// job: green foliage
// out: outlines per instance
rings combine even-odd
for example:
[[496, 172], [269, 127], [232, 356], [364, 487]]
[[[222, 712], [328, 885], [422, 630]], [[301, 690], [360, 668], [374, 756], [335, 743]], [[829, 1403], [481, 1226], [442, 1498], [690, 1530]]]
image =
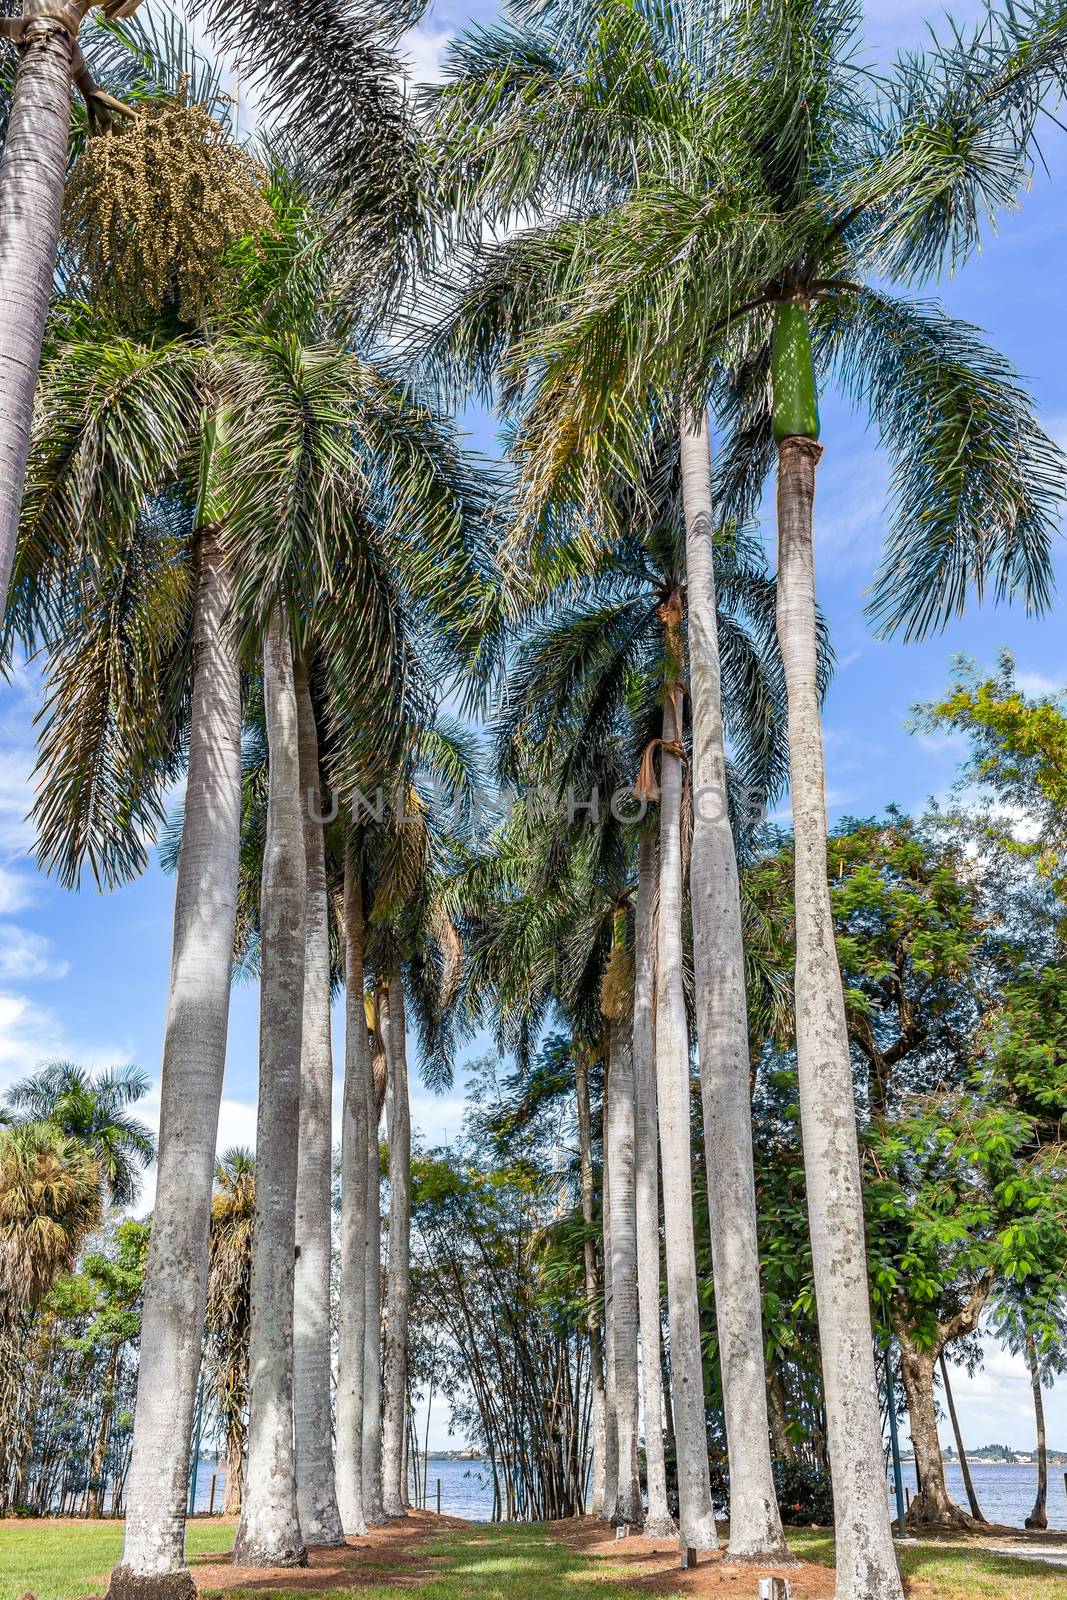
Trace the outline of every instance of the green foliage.
[[972, 661], [958, 660], [954, 685], [946, 698], [917, 707], [917, 723], [928, 731], [964, 735], [971, 751], [956, 788], [963, 794], [976, 789], [984, 804], [984, 835], [989, 844], [1033, 865], [1061, 899], [1067, 900], [1067, 715], [1061, 695], [1028, 696], [1017, 686], [1013, 659], [1008, 652], [1001, 653], [995, 675], [983, 676]]

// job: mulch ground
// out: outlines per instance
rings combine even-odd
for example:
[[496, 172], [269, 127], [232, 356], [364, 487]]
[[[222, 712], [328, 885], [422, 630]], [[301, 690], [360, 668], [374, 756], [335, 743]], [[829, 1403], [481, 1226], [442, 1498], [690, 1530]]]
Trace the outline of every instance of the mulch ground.
[[725, 1565], [720, 1553], [701, 1553], [695, 1568], [680, 1570], [678, 1541], [652, 1539], [631, 1535], [619, 1541], [600, 1521], [576, 1519], [552, 1525], [552, 1534], [596, 1563], [622, 1564], [634, 1570], [622, 1578], [605, 1570], [604, 1577], [618, 1586], [657, 1595], [666, 1594], [685, 1596], [744, 1596], [749, 1600], [757, 1592], [759, 1577], [780, 1574], [789, 1578], [793, 1595], [800, 1600], [831, 1600], [834, 1592], [834, 1572], [826, 1567], [805, 1562], [788, 1568]]
[[467, 1528], [465, 1520], [426, 1512], [411, 1512], [408, 1516], [373, 1529], [364, 1537], [350, 1540], [343, 1548], [310, 1550], [308, 1568], [263, 1570], [237, 1567], [209, 1556], [196, 1558], [189, 1565], [200, 1591], [210, 1594], [239, 1590], [249, 1594], [282, 1590], [299, 1594], [322, 1592], [349, 1586], [412, 1587], [432, 1578], [442, 1558], [427, 1548], [436, 1535], [450, 1528]]

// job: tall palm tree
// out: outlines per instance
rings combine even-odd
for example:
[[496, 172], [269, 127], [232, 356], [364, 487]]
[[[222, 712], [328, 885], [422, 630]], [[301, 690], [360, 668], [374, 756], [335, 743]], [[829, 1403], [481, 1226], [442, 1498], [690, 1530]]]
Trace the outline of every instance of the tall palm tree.
[[205, 1329], [204, 1370], [207, 1388], [222, 1429], [226, 1479], [223, 1515], [235, 1516], [240, 1512], [243, 1468], [247, 1431], [249, 1329], [255, 1178], [255, 1159], [248, 1150], [233, 1146], [216, 1161], [215, 1192], [212, 1199]]
[[296, 1194], [296, 1258], [294, 1284], [294, 1398], [297, 1502], [303, 1539], [312, 1546], [340, 1545], [345, 1538], [337, 1502], [332, 1435], [331, 1378], [331, 1242], [333, 1054], [331, 1024], [332, 977], [330, 941], [330, 915], [318, 735], [307, 661], [302, 657], [295, 663], [295, 689], [298, 719], [299, 777], [306, 869], [306, 918], [299, 1130], [299, 1159]]
[[[341, 1216], [337, 1382], [336, 1491], [344, 1534], [361, 1536], [367, 1528], [364, 1488], [363, 1433], [367, 1392], [366, 1367], [369, 1256], [371, 1248], [369, 1174], [373, 1171], [375, 1181], [374, 1210], [378, 1209], [378, 1172], [377, 1117], [366, 1009], [364, 966], [365, 929], [362, 865], [357, 840], [347, 839], [343, 867], [342, 915], [345, 971], [345, 1059], [341, 1122]], [[371, 1158], [371, 1126], [373, 1130], [373, 1162]], [[379, 1316], [375, 1300], [374, 1321]]]
[[[72, 83], [82, 93], [91, 130], [110, 127], [117, 115], [133, 116], [129, 108], [97, 86], [78, 44], [78, 33], [92, 0], [75, 0], [75, 4], [51, 12], [31, 3], [24, 6], [22, 15], [1, 20], [0, 34], [16, 42], [19, 56], [0, 163], [0, 386], [6, 398], [0, 432], [0, 599], [6, 604], [17, 541], [20, 506], [30, 442], [34, 392], [45, 335], [61, 228], [70, 141]], [[108, 19], [131, 15], [140, 0], [108, 0], [102, 9]]]
[[307, 1560], [297, 1509], [293, 1431], [294, 1271], [307, 913], [307, 877], [301, 802], [297, 700], [290, 640], [280, 599], [272, 608], [264, 649], [264, 698], [270, 772], [260, 905], [260, 1077], [257, 1123], [257, 1176], [253, 1250], [249, 1360], [251, 1375], [247, 1471], [233, 1558], [236, 1564], [257, 1567], [306, 1566]]
[[148, 1076], [133, 1065], [94, 1074], [70, 1062], [57, 1060], [48, 1063], [29, 1078], [15, 1084], [5, 1096], [5, 1106], [12, 1120], [51, 1125], [67, 1138], [81, 1144], [93, 1155], [99, 1171], [103, 1198], [111, 1205], [127, 1207], [136, 1202], [141, 1174], [156, 1158], [156, 1141], [147, 1126], [129, 1114], [129, 1108], [144, 1098], [150, 1088]]
[[[560, 796], [596, 787], [601, 797], [601, 838], [595, 858], [605, 873], [615, 849], [622, 876], [607, 888], [609, 896], [632, 891], [634, 830], [620, 826], [612, 814], [622, 788], [627, 795], [640, 761], [645, 803], [661, 788], [660, 838], [680, 871], [681, 744], [676, 742], [674, 719], [685, 668], [679, 572], [684, 543], [676, 459], [668, 450], [656, 486], [658, 516], [642, 540], [637, 531], [643, 522], [634, 506], [631, 530], [584, 579], [566, 580], [541, 600], [532, 620], [517, 630], [500, 733], [505, 747], [526, 754], [525, 782], [549, 783]], [[672, 1172], [680, 1195], [667, 1219], [668, 1283], [674, 1314], [672, 1373], [681, 1400], [682, 1371], [695, 1373], [698, 1399], [680, 1426], [689, 1428], [691, 1475], [685, 1489], [683, 1518], [695, 1539], [710, 1539], [710, 1487], [700, 1503], [707, 1458], [691, 1191], [689, 1046], [685, 999], [679, 981], [665, 1002], [665, 974], [681, 970], [681, 879], [675, 908], [676, 942], [663, 951], [661, 898], [658, 1001], [659, 1019], [670, 1031], [672, 1077], [660, 1078], [679, 1126], [668, 1130], [681, 1154]], [[720, 614], [739, 776], [761, 792], [773, 789], [782, 769], [780, 687], [773, 659], [773, 592], [751, 542], [742, 537], [719, 546]], [[530, 858], [526, 894], [491, 920], [475, 944], [475, 970], [494, 971], [496, 989], [521, 994], [531, 1028], [541, 1014], [532, 997], [559, 984], [558, 958], [547, 954], [558, 938], [573, 952], [563, 967], [584, 970], [595, 926], [586, 915], [573, 924], [585, 885], [556, 924], [547, 920], [533, 887], [552, 905], [560, 903], [559, 864], [567, 832], [560, 822], [548, 829], [540, 878], [536, 850]], [[645, 1208], [644, 1368], [659, 1351], [658, 1206], [654, 1193]], [[634, 1010], [633, 1047], [642, 1053], [645, 1078], [664, 1069], [664, 1051], [650, 1048], [651, 1015]], [[637, 952], [645, 1010], [652, 954], [647, 944]], [[661, 756], [665, 781], [656, 786], [649, 764], [663, 736], [668, 747]], [[646, 1440], [657, 1427], [662, 1405], [656, 1385], [653, 1405], [646, 1407]], [[646, 905], [635, 924], [647, 942], [653, 929]], [[558, 570], [569, 571], [561, 535], [554, 552]], [[647, 847], [637, 847], [644, 856], [645, 901], [650, 897]], [[651, 1168], [655, 1175], [655, 1125], [651, 1125]]]
[[[1027, 146], [1042, 99], [1062, 87], [1065, 31], [1058, 7], [1005, 12], [973, 35], [903, 62], [883, 96], [849, 59], [857, 8], [803, 3], [724, 15], [720, 27], [697, 26], [689, 11], [620, 10], [594, 29], [582, 7], [548, 11], [548, 25], [518, 35], [506, 29], [463, 47], [450, 127], [466, 175], [496, 214], [515, 214], [547, 188], [570, 217], [559, 227], [489, 252], [480, 279], [493, 315], [468, 318], [468, 358], [482, 372], [503, 352], [509, 393], [517, 394], [529, 354], [541, 361], [537, 413], [526, 418], [522, 449], [542, 465], [527, 501], [540, 504], [545, 482], [596, 483], [593, 461], [639, 460], [647, 448], [647, 398], [675, 407], [681, 373], [687, 428], [700, 435], [706, 403], [727, 371], [726, 412], [736, 427], [723, 474], [727, 509], [749, 505], [780, 440], [780, 638], [790, 697], [794, 805], [806, 903], [798, 945], [798, 994], [809, 998], [812, 1034], [801, 1048], [805, 1135], [832, 1449], [839, 1494], [838, 1593], [897, 1596], [900, 1584], [876, 1471], [878, 1424], [845, 1030], [825, 896], [825, 833], [810, 551], [810, 511], [818, 453], [802, 300], [828, 300], [824, 345], [898, 454], [901, 520], [874, 597], [882, 621], [920, 628], [960, 607], [969, 582], [995, 572], [1000, 587], [1040, 606], [1047, 591], [1049, 512], [1059, 471], [1009, 371], [952, 319], [860, 286], [872, 271], [916, 276], [974, 245], [983, 208], [1012, 196], [1028, 171]], [[516, 345], [532, 279], [543, 302], [562, 309]], [[960, 445], [975, 422], [987, 446], [964, 455]], [[487, 128], [483, 145], [459, 131], [473, 119]]]

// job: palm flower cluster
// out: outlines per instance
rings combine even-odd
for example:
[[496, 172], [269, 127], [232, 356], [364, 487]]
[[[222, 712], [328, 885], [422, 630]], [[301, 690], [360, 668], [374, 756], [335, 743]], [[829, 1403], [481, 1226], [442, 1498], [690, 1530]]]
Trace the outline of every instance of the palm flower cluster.
[[197, 326], [222, 309], [230, 279], [219, 267], [233, 241], [272, 228], [272, 213], [264, 192], [265, 174], [253, 157], [233, 142], [222, 125], [203, 104], [187, 103], [182, 88], [173, 97], [145, 109], [125, 127], [92, 141], [74, 169], [66, 196], [65, 237], [77, 259], [81, 290], [102, 312], [127, 312], [131, 302], [157, 313], [172, 305], [181, 322]]

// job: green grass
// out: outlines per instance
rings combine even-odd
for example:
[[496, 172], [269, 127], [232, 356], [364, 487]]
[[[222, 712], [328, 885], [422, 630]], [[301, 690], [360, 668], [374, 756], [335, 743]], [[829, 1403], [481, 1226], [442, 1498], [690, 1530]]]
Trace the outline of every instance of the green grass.
[[[932, 1541], [899, 1547], [900, 1561], [907, 1594], [917, 1600], [1067, 1600], [1067, 1570], [999, 1555], [989, 1551]], [[803, 1560], [833, 1566], [833, 1539], [828, 1532], [793, 1529], [787, 1530], [794, 1552]]]
[[[31, 1519], [0, 1523], [0, 1600], [15, 1600], [28, 1590], [40, 1600], [73, 1600], [99, 1587], [91, 1581], [107, 1573], [119, 1558], [122, 1542], [122, 1524], [116, 1522], [54, 1523]], [[233, 1523], [203, 1520], [189, 1523], [188, 1548], [193, 1554], [223, 1553], [232, 1547]]]
[[[444, 1533], [419, 1551], [420, 1562], [431, 1559], [435, 1570], [431, 1577], [397, 1586], [370, 1584], [316, 1595], [318, 1600], [396, 1600], [416, 1594], [428, 1600], [633, 1600], [642, 1592], [626, 1585], [627, 1567], [621, 1553], [619, 1562], [593, 1561], [563, 1544], [549, 1527], [493, 1527], [484, 1525]], [[120, 1553], [121, 1529], [117, 1524], [26, 1523], [0, 1523], [0, 1600], [15, 1600], [28, 1589], [40, 1600], [72, 1600], [93, 1590]], [[909, 1600], [1067, 1600], [1067, 1569], [1050, 1568], [965, 1547], [930, 1542], [902, 1549], [902, 1563]], [[190, 1524], [190, 1551], [202, 1554], [226, 1552], [232, 1541], [232, 1525], [203, 1521]], [[791, 1542], [801, 1559], [832, 1566], [833, 1546], [830, 1534], [790, 1529]], [[248, 1591], [248, 1600], [309, 1600], [282, 1586], [276, 1589]], [[367, 1577], [377, 1575], [369, 1565]]]

